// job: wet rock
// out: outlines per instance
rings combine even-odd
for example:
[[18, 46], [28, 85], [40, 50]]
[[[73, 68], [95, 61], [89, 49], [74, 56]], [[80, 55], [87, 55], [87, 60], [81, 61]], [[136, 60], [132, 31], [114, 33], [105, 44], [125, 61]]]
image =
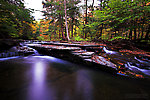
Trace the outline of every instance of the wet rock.
[[4, 51], [8, 50], [14, 46], [18, 46], [19, 44], [19, 42], [15, 40], [11, 40], [7, 39], [9, 40], [0, 40], [0, 52], [4, 52]]

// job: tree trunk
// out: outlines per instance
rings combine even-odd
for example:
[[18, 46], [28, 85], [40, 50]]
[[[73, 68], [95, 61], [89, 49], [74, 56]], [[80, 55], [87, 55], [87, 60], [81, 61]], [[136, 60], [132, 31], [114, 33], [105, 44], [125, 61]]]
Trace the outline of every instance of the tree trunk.
[[136, 32], [136, 28], [134, 28], [134, 40], [136, 40], [136, 34], [137, 36]]
[[[72, 21], [71, 19], [71, 28], [70, 26], [71, 30], [71, 37], [73, 38], [74, 35], [73, 30], [74, 23], [75, 17], [73, 14], [71, 17]], [[70, 6], [72, 7], [75, 7], [75, 3], [73, 3], [77, 0], [72, 0], [72, 2], [70, 3], [74, 4]]]
[[140, 39], [140, 32], [141, 34], [140, 30], [141, 31], [139, 27], [138, 30], [138, 35], [137, 39]]
[[63, 25], [61, 23], [61, 27], [62, 35], [62, 39], [65, 40], [65, 36], [63, 30]]
[[75, 18], [72, 18], [72, 22], [71, 27], [72, 39], [73, 37], [73, 27], [74, 23], [73, 25], [74, 19]]
[[150, 23], [146, 31], [145, 39], [147, 39], [148, 41], [149, 37], [150, 29]]
[[86, 16], [85, 23], [86, 25], [87, 23], [87, 0], [86, 1], [86, 14], [85, 18]]
[[100, 9], [101, 11], [102, 9], [102, 1], [104, 0], [100, 0], [100, 5], [99, 3]]
[[92, 11], [94, 11], [94, 0], [93, 0], [92, 5]]
[[67, 13], [66, 4], [66, 0], [64, 0], [64, 4], [65, 14], [65, 18], [66, 28], [67, 40], [70, 41], [68, 30], [67, 17]]
[[61, 39], [61, 30], [59, 28], [59, 39]]
[[[102, 35], [103, 27], [103, 23], [101, 24], [102, 26], [100, 29], [100, 32], [99, 37], [103, 36]], [[100, 5], [99, 3], [100, 7], [101, 12], [102, 11], [101, 6], [102, 8], [102, 0], [100, 0]], [[93, 4], [94, 4], [94, 0], [93, 0]]]
[[143, 38], [144, 27], [142, 27], [142, 31], [141, 38], [142, 40]]
[[[85, 24], [87, 24], [87, 9], [88, 11], [87, 6], [87, 0], [86, 1], [86, 6], [85, 19]], [[87, 31], [86, 27], [84, 27], [85, 31], [85, 39], [87, 36], [87, 32], [86, 29]]]
[[100, 30], [99, 37], [98, 38], [102, 36], [103, 27], [103, 23], [101, 27], [100, 26]]
[[132, 39], [132, 29], [130, 29], [129, 38], [131, 41]]
[[60, 14], [59, 15], [60, 23], [62, 35], [62, 40], [65, 40], [65, 36], [63, 32], [63, 25], [62, 20], [63, 20]]
[[145, 22], [143, 18], [142, 26], [142, 30], [141, 39], [143, 39], [143, 38], [144, 32], [143, 34], [144, 30], [144, 26], [143, 28]]

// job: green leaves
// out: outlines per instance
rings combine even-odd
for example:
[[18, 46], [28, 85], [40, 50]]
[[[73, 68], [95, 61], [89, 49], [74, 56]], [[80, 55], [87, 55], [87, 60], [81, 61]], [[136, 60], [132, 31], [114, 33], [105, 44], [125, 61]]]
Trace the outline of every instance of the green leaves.
[[[24, 31], [21, 30], [24, 30], [26, 26], [30, 26], [26, 24], [32, 23], [32, 16], [30, 14], [31, 10], [27, 9], [24, 6], [24, 2], [23, 4], [22, 0], [1, 0], [0, 3], [1, 4], [0, 7], [0, 14], [1, 12], [0, 19], [0, 37], [6, 38], [10, 37], [15, 38], [22, 37], [20, 36], [24, 35]], [[23, 22], [27, 22], [28, 23], [23, 23]]]
[[[94, 17], [99, 24], [96, 25], [104, 25], [106, 29], [107, 28], [114, 30], [118, 30], [122, 29], [126, 30], [130, 29], [134, 29], [135, 32], [137, 30], [135, 29], [142, 27], [143, 29], [140, 30], [145, 30], [144, 29], [143, 27], [147, 28], [150, 20], [150, 14], [149, 16], [150, 10], [150, 6], [146, 6], [146, 4], [150, 1], [146, 0], [132, 0], [134, 1], [128, 0], [123, 0], [125, 1], [119, 0], [108, 0], [110, 1], [103, 3], [105, 2], [101, 3], [106, 5], [105, 7], [101, 7], [104, 9], [93, 11]], [[88, 27], [92, 28], [93, 24], [89, 24]], [[139, 30], [141, 29], [137, 29]]]
[[112, 8], [116, 9], [122, 7], [123, 6], [123, 2], [120, 0], [110, 0], [110, 2], [108, 4], [109, 7]]

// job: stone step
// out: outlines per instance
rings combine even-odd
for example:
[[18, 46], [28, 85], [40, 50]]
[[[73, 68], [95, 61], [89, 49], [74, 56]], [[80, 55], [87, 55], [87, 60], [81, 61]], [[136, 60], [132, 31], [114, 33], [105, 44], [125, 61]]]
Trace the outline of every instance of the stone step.
[[83, 53], [80, 54], [86, 56], [92, 56], [90, 55], [94, 54], [94, 52], [85, 52]]
[[84, 59], [88, 59], [92, 57], [90, 56], [84, 56], [80, 55], [78, 56]]
[[94, 63], [96, 63], [110, 67], [114, 68], [115, 69], [116, 69], [116, 65], [111, 62], [106, 60], [104, 57], [100, 56], [98, 56], [94, 55], [93, 57], [92, 55], [92, 60], [96, 62]]
[[93, 62], [92, 59], [90, 59], [86, 58], [88, 59], [83, 59], [86, 61]]

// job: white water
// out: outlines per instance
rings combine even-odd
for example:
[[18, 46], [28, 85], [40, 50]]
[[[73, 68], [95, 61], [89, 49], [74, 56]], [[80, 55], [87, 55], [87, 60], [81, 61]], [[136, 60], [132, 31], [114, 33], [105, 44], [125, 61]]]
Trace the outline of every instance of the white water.
[[0, 61], [8, 60], [13, 59], [19, 58], [19, 56], [14, 56], [16, 57], [10, 57], [4, 58], [0, 58]]
[[103, 49], [106, 53], [111, 54], [116, 54], [118, 52], [107, 50], [105, 46]]
[[135, 57], [133, 58], [141, 63], [146, 63], [144, 64], [148, 63], [148, 62], [141, 60]]
[[147, 75], [150, 75], [150, 70], [142, 69], [139, 68], [130, 64], [128, 61], [127, 64], [128, 65], [130, 70], [135, 69], [140, 71]]

